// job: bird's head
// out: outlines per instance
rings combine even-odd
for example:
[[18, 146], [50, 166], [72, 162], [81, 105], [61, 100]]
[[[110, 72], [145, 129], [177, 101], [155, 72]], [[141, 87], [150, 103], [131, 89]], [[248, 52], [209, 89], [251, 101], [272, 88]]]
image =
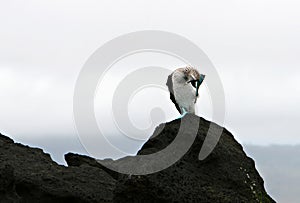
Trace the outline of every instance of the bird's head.
[[180, 67], [180, 72], [182, 72], [183, 77], [186, 82], [188, 83], [192, 82], [190, 83], [199, 82], [201, 84], [203, 81], [205, 77], [205, 75], [199, 73], [195, 68], [188, 66], [187, 67], [181, 68]]
[[200, 75], [198, 71], [196, 69], [189, 67], [188, 67], [184, 69], [186, 70], [185, 71], [187, 80], [188, 83], [194, 81], [198, 81], [200, 79]]
[[203, 81], [205, 77], [205, 75], [201, 74], [194, 68], [190, 66], [186, 66], [188, 67], [178, 68], [174, 73], [174, 77], [176, 81], [176, 82], [181, 83], [191, 83], [196, 89], [197, 85], [199, 87]]
[[184, 77], [187, 83], [191, 83], [196, 89], [196, 96], [198, 96], [198, 90], [203, 81], [205, 77], [205, 75], [199, 73], [195, 68], [190, 67], [186, 67], [182, 69], [183, 74], [184, 72]]

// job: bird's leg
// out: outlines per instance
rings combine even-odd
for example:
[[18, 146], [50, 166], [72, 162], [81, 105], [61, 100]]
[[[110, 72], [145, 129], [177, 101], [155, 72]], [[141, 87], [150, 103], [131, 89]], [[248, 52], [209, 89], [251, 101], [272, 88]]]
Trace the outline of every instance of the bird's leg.
[[183, 118], [187, 113], [186, 109], [182, 107], [183, 108], [181, 108], [183, 113], [180, 115], [179, 119]]
[[186, 109], [184, 108], [182, 108], [183, 112], [182, 116], [183, 115], [184, 117], [187, 113]]

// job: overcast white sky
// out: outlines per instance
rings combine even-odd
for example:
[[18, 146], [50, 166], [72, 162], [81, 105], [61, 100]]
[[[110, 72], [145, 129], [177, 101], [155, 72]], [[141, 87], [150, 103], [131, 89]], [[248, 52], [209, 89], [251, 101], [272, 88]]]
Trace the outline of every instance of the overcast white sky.
[[[219, 0], [191, 1], [97, 1], [51, 0], [43, 1], [37, 0], [19, 1], [12, 0], [0, 2], [0, 131], [18, 140], [33, 144], [35, 140], [47, 140], [62, 137], [69, 139], [77, 139], [73, 120], [72, 103], [74, 86], [78, 75], [84, 63], [93, 52], [107, 41], [123, 34], [141, 30], [152, 29], [172, 32], [184, 36], [199, 46], [208, 56], [215, 66], [223, 83], [226, 99], [226, 120], [224, 126], [229, 129], [240, 142], [263, 145], [276, 144], [300, 144], [300, 139], [298, 126], [300, 121], [300, 36], [300, 2], [295, 0], [252, 0], [247, 1], [233, 0], [225, 1]], [[210, 119], [209, 99], [206, 89], [202, 88], [203, 93], [202, 104], [199, 115]], [[154, 64], [167, 66], [172, 70], [175, 60], [168, 66], [166, 58]], [[159, 91], [157, 97], [166, 99], [161, 103], [168, 101], [168, 93]], [[177, 116], [176, 111], [170, 107], [167, 114], [169, 119]], [[146, 55], [148, 62], [157, 60], [157, 56]], [[134, 102], [141, 102], [139, 98], [144, 98], [145, 94], [140, 93]], [[135, 119], [134, 112], [131, 118], [143, 126], [140, 119]]]

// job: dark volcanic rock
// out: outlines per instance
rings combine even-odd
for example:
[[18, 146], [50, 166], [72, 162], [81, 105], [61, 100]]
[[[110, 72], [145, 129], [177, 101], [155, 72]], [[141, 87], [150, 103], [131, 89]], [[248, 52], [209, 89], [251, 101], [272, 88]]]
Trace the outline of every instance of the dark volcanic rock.
[[[245, 154], [242, 147], [227, 130], [224, 130], [219, 142], [211, 154], [203, 161], [198, 160], [198, 154], [206, 135], [210, 122], [193, 115], [188, 115], [183, 119], [193, 120], [200, 119], [198, 134], [193, 144], [187, 153], [173, 165], [166, 169], [156, 173], [142, 176], [131, 176], [120, 174], [101, 165], [95, 159], [85, 156], [69, 153], [65, 157], [69, 167], [60, 166], [53, 162], [48, 154], [43, 153], [40, 149], [26, 147], [15, 143], [7, 137], [0, 136], [0, 196], [1, 202], [110, 202], [274, 202], [265, 191], [263, 181], [255, 168], [254, 161]], [[167, 147], [175, 138], [180, 125], [180, 120], [176, 120], [157, 128], [153, 138], [148, 141], [138, 153], [141, 155], [154, 153]], [[132, 157], [126, 157], [117, 161], [107, 160], [101, 161], [107, 163], [129, 165]]]
[[1, 135], [0, 140], [0, 202], [85, 202], [111, 202], [113, 198], [113, 192], [117, 182], [105, 172], [99, 168], [84, 165], [79, 167], [67, 167], [61, 166], [52, 161], [49, 155], [44, 153], [41, 149], [29, 147], [14, 143], [13, 140]]
[[[253, 160], [246, 155], [241, 145], [236, 141], [231, 133], [224, 129], [221, 138], [211, 154], [203, 161], [198, 160], [198, 155], [209, 128], [210, 122], [193, 115], [189, 115], [185, 118], [191, 120], [200, 118], [198, 134], [193, 144], [190, 149], [177, 163], [166, 169], [157, 173], [144, 176], [132, 176], [131, 179], [124, 179], [120, 180], [115, 193], [115, 200], [118, 202], [126, 201], [133, 202], [149, 202], [153, 201], [176, 202], [239, 202], [274, 202], [265, 191], [263, 180], [255, 168], [255, 164]], [[154, 138], [149, 140], [137, 154], [143, 154], [154, 153], [168, 146], [174, 139], [178, 131], [180, 124], [180, 120], [176, 120], [165, 125], [161, 133]]]

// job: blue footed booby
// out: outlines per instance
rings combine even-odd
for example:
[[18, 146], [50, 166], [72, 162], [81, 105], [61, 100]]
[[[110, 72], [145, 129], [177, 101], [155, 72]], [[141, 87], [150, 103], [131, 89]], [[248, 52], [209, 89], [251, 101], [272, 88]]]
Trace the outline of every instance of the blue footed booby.
[[200, 86], [202, 83], [205, 77], [205, 75], [199, 73], [195, 68], [188, 66], [187, 67], [179, 68], [172, 72], [172, 74], [168, 76], [168, 77], [166, 85], [167, 85], [170, 93], [170, 98], [181, 115], [181, 119], [186, 113], [190, 113], [195, 114], [195, 104], [199, 95], [198, 91]]

